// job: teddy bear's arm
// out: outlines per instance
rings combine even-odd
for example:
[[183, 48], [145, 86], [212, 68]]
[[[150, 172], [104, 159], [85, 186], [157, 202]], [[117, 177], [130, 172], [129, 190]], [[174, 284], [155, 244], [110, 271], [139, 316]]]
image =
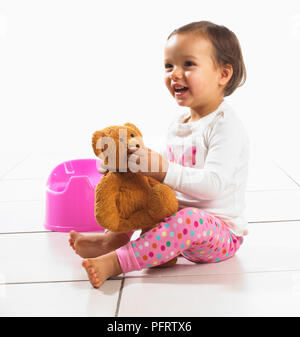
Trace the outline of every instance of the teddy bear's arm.
[[97, 221], [99, 225], [111, 231], [117, 231], [119, 224], [120, 220], [119, 215], [119, 211], [117, 207], [117, 201], [119, 193], [120, 184], [120, 180], [117, 174], [108, 173], [107, 175], [102, 178], [100, 182], [97, 186], [95, 192], [95, 216]]
[[177, 212], [178, 208], [178, 202], [175, 194], [173, 190], [168, 186], [160, 183], [153, 186], [150, 195], [149, 193], [149, 198], [148, 211], [151, 217], [157, 221], [161, 221], [165, 218], [168, 217]]
[[148, 179], [147, 180], [150, 186], [152, 187], [158, 184], [161, 184], [159, 181], [151, 177], [144, 177]]

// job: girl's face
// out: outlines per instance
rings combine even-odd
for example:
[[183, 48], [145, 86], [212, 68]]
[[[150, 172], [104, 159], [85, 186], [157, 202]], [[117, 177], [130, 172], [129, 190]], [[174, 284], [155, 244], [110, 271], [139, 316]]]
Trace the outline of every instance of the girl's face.
[[211, 105], [220, 100], [223, 95], [223, 88], [221, 78], [221, 70], [215, 67], [213, 60], [213, 47], [210, 41], [200, 36], [190, 33], [174, 34], [167, 42], [165, 48], [165, 83], [170, 92], [180, 106], [186, 106], [197, 111], [197, 108], [201, 108], [206, 105]]

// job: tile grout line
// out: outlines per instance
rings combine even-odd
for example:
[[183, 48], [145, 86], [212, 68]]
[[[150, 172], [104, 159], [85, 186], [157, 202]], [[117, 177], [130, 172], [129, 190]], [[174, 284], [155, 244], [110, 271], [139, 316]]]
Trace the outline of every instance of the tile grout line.
[[[0, 235], [6, 235], [23, 234], [29, 234], [48, 233], [57, 233], [68, 234], [68, 232], [59, 232], [47, 230], [43, 230], [39, 231], [33, 231], [15, 232], [0, 232]], [[249, 222], [248, 221], [249, 225], [254, 224], [264, 223], [268, 223], [272, 224], [272, 223], [291, 222], [298, 222], [300, 221], [300, 217], [299, 219], [295, 219], [279, 220], [269, 220], [253, 221]]]
[[[3, 285], [17, 285], [36, 284], [47, 284], [64, 283], [83, 282], [91, 282], [88, 280], [84, 279], [82, 280], [65, 280], [41, 281], [36, 281], [18, 282], [0, 282], [0, 286]], [[108, 280], [123, 280], [123, 277], [113, 277], [115, 278], [111, 278]]]
[[[69, 232], [63, 232], [47, 230], [45, 229], [46, 230], [34, 231], [14, 232], [0, 232], [0, 235], [5, 235], [22, 234], [30, 234], [47, 233], [56, 233], [65, 234], [69, 234]], [[92, 235], [94, 233], [100, 234], [104, 232], [102, 231], [97, 231], [99, 232], [93, 231], [95, 232], [81, 232], [83, 233], [90, 233]], [[86, 234], [88, 235], [90, 234]], [[71, 229], [70, 230], [71, 232]]]
[[[125, 281], [127, 279], [156, 279], [163, 278], [186, 277], [201, 277], [214, 276], [241, 275], [252, 274], [275, 273], [283, 273], [296, 272], [300, 272], [300, 268], [297, 269], [278, 270], [269, 270], [254, 271], [242, 272], [220, 273], [216, 273], [208, 274], [210, 273], [194, 275], [189, 274], [171, 275], [159, 275], [147, 276], [143, 275], [137, 276], [131, 276], [113, 277], [108, 280], [122, 280], [119, 292], [119, 295], [117, 303], [117, 308], [114, 317], [118, 317], [121, 299]], [[0, 283], [0, 286], [13, 285], [39, 284], [49, 284], [62, 283], [85, 282], [91, 282], [88, 280], [59, 280], [57, 281], [39, 281], [17, 282], [8, 282]]]
[[24, 158], [15, 164], [13, 166], [0, 176], [0, 181], [4, 180], [3, 178], [13, 170], [26, 160], [32, 155], [32, 152], [29, 153], [23, 157]]
[[222, 276], [231, 275], [241, 275], [252, 274], [273, 273], [281, 273], [296, 272], [300, 272], [300, 269], [289, 269], [287, 270], [269, 270], [256, 271], [240, 272], [222, 273], [202, 274], [197, 275], [185, 274], [171, 275], [143, 276], [144, 275], [138, 276], [125, 276], [124, 279], [134, 279], [138, 278], [147, 279], [170, 278], [175, 277], [200, 277], [215, 276], [224, 275]]
[[120, 304], [123, 290], [125, 279], [126, 276], [123, 276], [119, 292], [119, 294], [118, 298], [116, 311], [114, 317], [120, 317], [118, 316], [119, 314]]
[[278, 223], [283, 222], [296, 222], [300, 221], [300, 219], [290, 219], [288, 220], [269, 220], [255, 221], [247, 222], [250, 224], [265, 223], [275, 223], [280, 222]]
[[[19, 232], [0, 232], [0, 235], [18, 234], [29, 234], [44, 233], [52, 233], [52, 231], [45, 230], [43, 231], [35, 231]], [[62, 233], [61, 231], [60, 233]]]
[[59, 283], [63, 283], [80, 282], [89, 282], [89, 280], [65, 280], [61, 281], [37, 281], [19, 282], [8, 282], [0, 283], [0, 285], [19, 285], [36, 284], [46, 284]]
[[292, 178], [288, 172], [275, 162], [274, 163], [286, 176], [290, 179], [300, 188], [300, 184], [293, 178]]

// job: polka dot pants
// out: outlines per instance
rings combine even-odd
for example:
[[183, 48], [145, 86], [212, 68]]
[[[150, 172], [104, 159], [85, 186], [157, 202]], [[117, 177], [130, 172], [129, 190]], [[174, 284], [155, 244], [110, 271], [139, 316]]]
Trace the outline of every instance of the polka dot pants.
[[124, 272], [157, 266], [164, 263], [181, 254], [187, 259], [193, 262], [202, 263], [223, 261], [233, 256], [243, 241], [243, 237], [235, 236], [222, 220], [200, 209], [194, 208], [185, 208], [168, 218], [157, 227], [145, 233], [139, 238], [116, 250], [122, 270]]

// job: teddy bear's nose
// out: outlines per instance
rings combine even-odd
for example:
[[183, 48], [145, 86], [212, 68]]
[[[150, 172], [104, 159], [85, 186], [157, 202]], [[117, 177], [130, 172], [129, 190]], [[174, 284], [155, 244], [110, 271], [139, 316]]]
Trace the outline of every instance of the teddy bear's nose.
[[137, 146], [135, 147], [140, 148], [140, 145], [138, 144], [135, 145]]

